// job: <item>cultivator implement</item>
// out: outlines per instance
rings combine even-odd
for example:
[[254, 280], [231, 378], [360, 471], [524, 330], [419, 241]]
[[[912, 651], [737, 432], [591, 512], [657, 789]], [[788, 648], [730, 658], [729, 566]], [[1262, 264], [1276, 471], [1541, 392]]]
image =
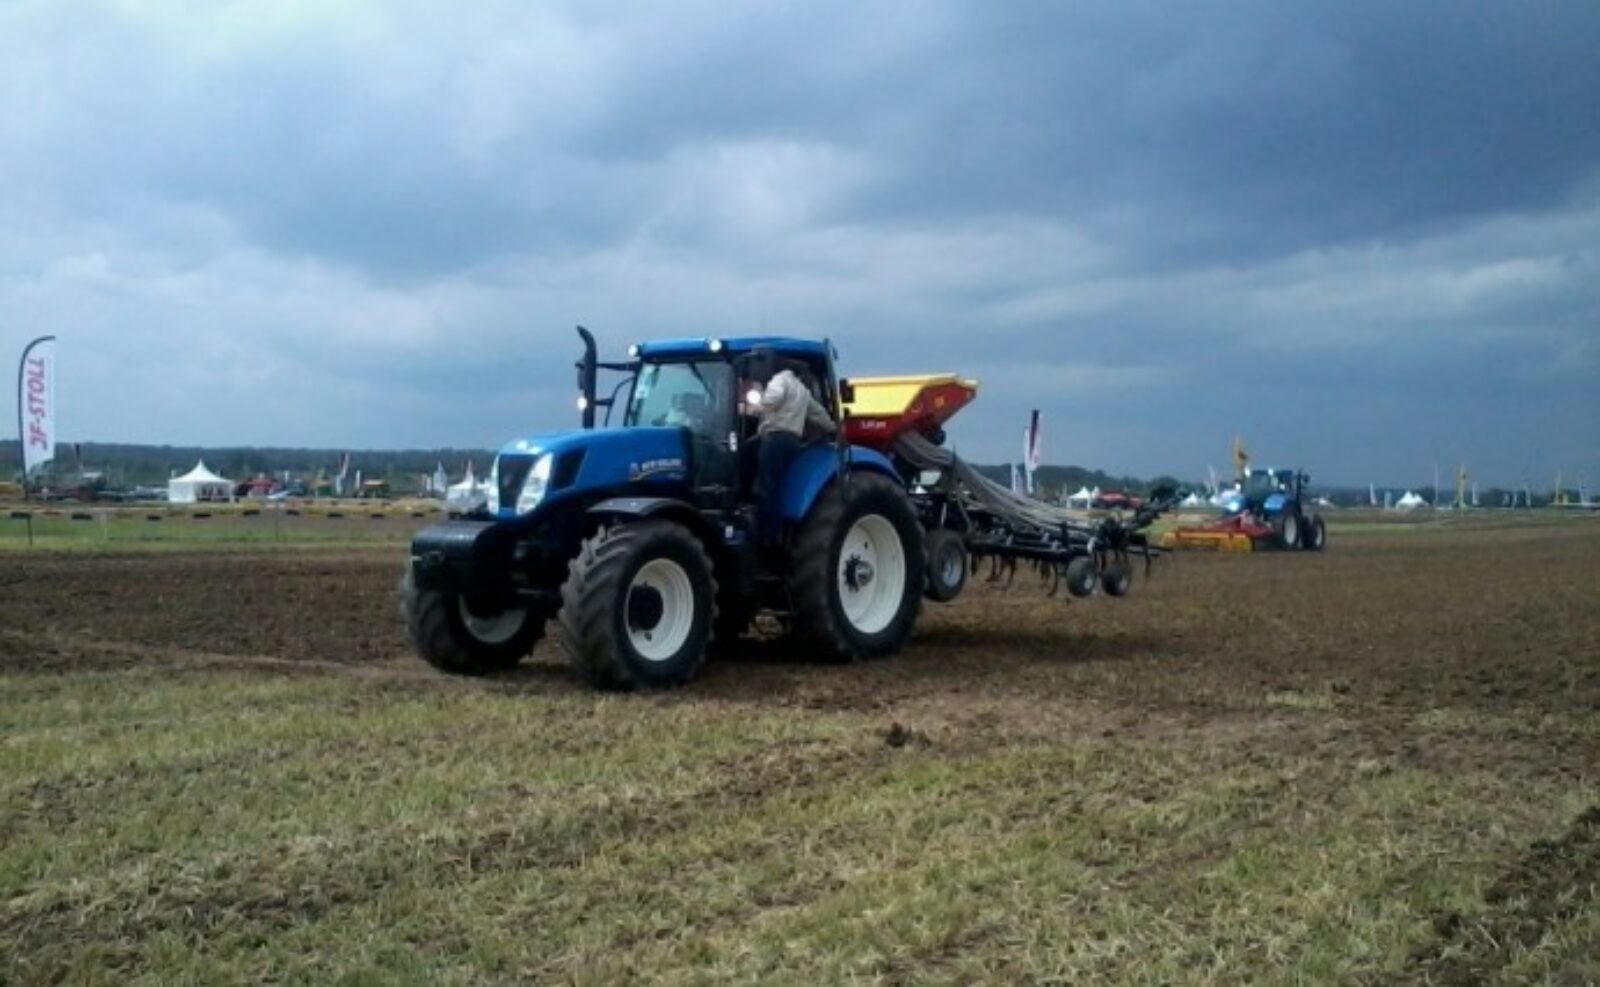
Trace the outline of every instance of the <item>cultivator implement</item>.
[[[1052, 505], [1015, 492], [983, 475], [942, 445], [944, 423], [975, 398], [978, 382], [949, 375], [859, 379], [852, 382], [856, 398], [848, 405], [845, 431], [852, 442], [875, 447], [892, 457], [911, 480], [937, 473], [936, 482], [914, 485], [913, 499], [933, 542], [939, 532], [954, 532], [964, 553], [962, 563], [975, 576], [988, 567], [988, 582], [1014, 586], [1019, 568], [1029, 568], [1049, 596], [1057, 596], [1063, 588], [1073, 597], [1086, 597], [1101, 589], [1111, 596], [1124, 596], [1131, 587], [1134, 559], [1142, 559], [1147, 576], [1160, 548], [1151, 544], [1145, 529], [1172, 505], [1171, 498], [1159, 498], [1142, 507], [1129, 519]], [[937, 581], [942, 565], [931, 558], [930, 578]]]
[[1211, 524], [1177, 528], [1167, 532], [1160, 538], [1160, 546], [1166, 550], [1229, 552], [1253, 552], [1258, 542], [1264, 541], [1272, 536], [1272, 530], [1243, 516], [1236, 516], [1221, 519]]

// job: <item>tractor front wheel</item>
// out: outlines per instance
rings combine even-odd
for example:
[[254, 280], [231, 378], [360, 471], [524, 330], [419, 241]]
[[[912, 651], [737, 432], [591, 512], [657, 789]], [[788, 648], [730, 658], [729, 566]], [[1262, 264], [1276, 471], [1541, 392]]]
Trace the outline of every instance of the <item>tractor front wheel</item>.
[[409, 637], [415, 651], [433, 667], [452, 674], [478, 676], [511, 669], [529, 654], [544, 632], [545, 618], [527, 607], [492, 607], [456, 592], [419, 590], [409, 570], [401, 588], [401, 602]]
[[716, 586], [711, 562], [700, 540], [683, 526], [662, 519], [604, 527], [585, 541], [562, 587], [562, 645], [576, 671], [599, 688], [622, 690], [670, 687], [691, 681], [703, 663], [715, 620]]
[[847, 661], [886, 656], [899, 650], [910, 635], [920, 609], [925, 577], [923, 530], [903, 489], [882, 475], [861, 473], [837, 481], [820, 499], [800, 528], [793, 550], [794, 565], [788, 582], [798, 628], [828, 656]]

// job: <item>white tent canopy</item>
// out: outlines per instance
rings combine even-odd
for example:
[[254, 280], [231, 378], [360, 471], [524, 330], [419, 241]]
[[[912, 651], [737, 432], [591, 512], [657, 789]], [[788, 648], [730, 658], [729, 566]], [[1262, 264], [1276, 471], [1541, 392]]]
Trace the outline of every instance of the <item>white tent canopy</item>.
[[1427, 506], [1427, 501], [1412, 491], [1407, 491], [1395, 504], [1395, 508], [1399, 510], [1412, 510]]
[[1180, 506], [1187, 508], [1206, 506], [1209, 502], [1200, 496], [1198, 492], [1192, 492], [1180, 502]]
[[192, 503], [232, 500], [234, 487], [232, 482], [210, 471], [201, 460], [189, 473], [169, 480], [168, 501], [175, 503]]
[[446, 492], [446, 500], [449, 510], [463, 512], [470, 511], [486, 504], [489, 495], [493, 488], [489, 480], [477, 481], [471, 462], [469, 463], [463, 481], [449, 486]]
[[1080, 506], [1089, 507], [1095, 495], [1086, 487], [1080, 487], [1079, 491], [1067, 496], [1066, 501], [1069, 506]]

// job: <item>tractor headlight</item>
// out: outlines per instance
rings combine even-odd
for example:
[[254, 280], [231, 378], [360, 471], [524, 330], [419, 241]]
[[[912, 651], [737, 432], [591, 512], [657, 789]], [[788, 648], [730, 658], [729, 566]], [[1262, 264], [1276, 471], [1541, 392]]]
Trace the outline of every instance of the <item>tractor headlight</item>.
[[499, 459], [497, 456], [492, 465], [488, 481], [488, 487], [485, 504], [488, 511], [492, 514], [498, 513], [500, 507], [499, 486]]
[[516, 507], [519, 514], [526, 513], [533, 510], [542, 502], [548, 486], [552, 465], [552, 458], [548, 453], [539, 457], [530, 471], [517, 500]]

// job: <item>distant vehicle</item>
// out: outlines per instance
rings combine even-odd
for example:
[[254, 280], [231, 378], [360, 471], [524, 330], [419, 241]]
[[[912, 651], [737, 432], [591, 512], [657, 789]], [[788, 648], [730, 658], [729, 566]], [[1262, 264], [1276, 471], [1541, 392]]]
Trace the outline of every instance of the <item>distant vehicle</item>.
[[1212, 524], [1174, 529], [1165, 536], [1163, 543], [1166, 547], [1231, 551], [1249, 551], [1261, 548], [1320, 551], [1326, 546], [1326, 524], [1306, 491], [1311, 477], [1303, 471], [1292, 469], [1252, 469], [1245, 476], [1239, 489], [1226, 492], [1222, 506], [1225, 517]]
[[1144, 504], [1144, 499], [1119, 491], [1108, 491], [1103, 493], [1091, 502], [1091, 506], [1098, 509], [1117, 510], [1136, 510]]

